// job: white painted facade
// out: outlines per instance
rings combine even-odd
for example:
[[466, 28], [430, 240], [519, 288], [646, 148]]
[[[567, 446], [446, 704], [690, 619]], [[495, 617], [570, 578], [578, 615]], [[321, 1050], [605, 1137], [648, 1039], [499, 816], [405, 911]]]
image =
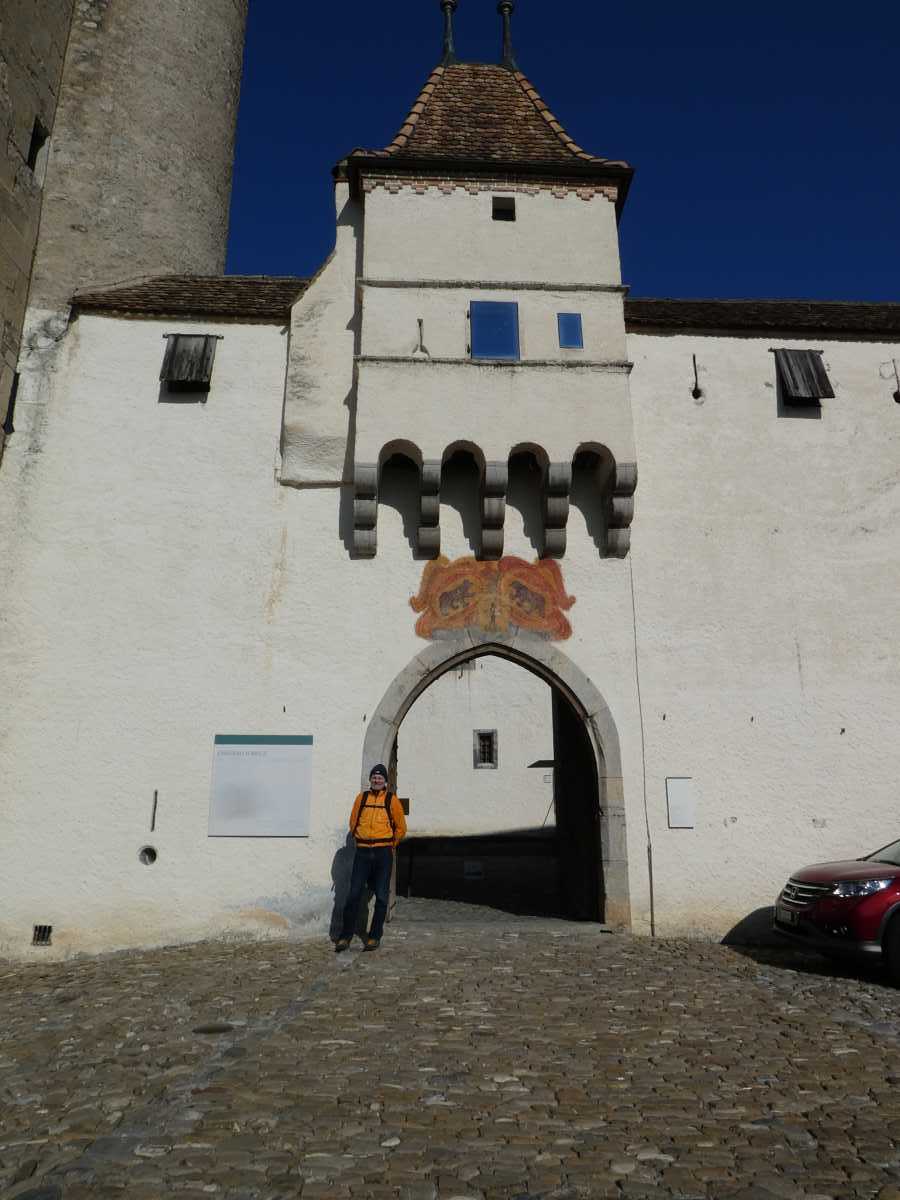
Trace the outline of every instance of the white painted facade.
[[[284, 929], [328, 918], [331, 866], [358, 781], [364, 727], [385, 689], [421, 648], [408, 604], [421, 575], [393, 509], [380, 509], [378, 555], [368, 562], [350, 559], [339, 535], [340, 488], [287, 489], [278, 480], [278, 443], [287, 337], [277, 326], [198, 322], [194, 328], [223, 335], [206, 404], [159, 403], [162, 334], [190, 323], [82, 315], [60, 343], [56, 372], [31, 406], [27, 387], [19, 411], [30, 427], [9, 441], [1, 479], [3, 555], [3, 823], [3, 953], [21, 954], [33, 923], [53, 923], [56, 952], [178, 940], [234, 930]], [[837, 393], [815, 420], [778, 416], [768, 339], [633, 336], [631, 393], [642, 475], [630, 559], [600, 558], [578, 509], [571, 510], [564, 570], [574, 633], [561, 649], [594, 680], [613, 714], [622, 745], [633, 927], [645, 932], [649, 920], [641, 747], [630, 589], [633, 577], [658, 930], [718, 934], [770, 898], [791, 869], [807, 861], [863, 852], [893, 836], [900, 754], [892, 728], [898, 705], [898, 411], [880, 369], [899, 349], [879, 343], [829, 342], [824, 356]], [[309, 840], [219, 840], [205, 836], [214, 733], [236, 731], [314, 734], [313, 832]], [[426, 795], [415, 732], [433, 721], [438, 694], [418, 701], [400, 735], [400, 791]], [[695, 781], [697, 824], [693, 831], [666, 828], [665, 777], [690, 775]], [[442, 549], [451, 558], [469, 551], [456, 510], [444, 507]], [[517, 512], [507, 510], [506, 552], [532, 557]], [[469, 699], [460, 707], [462, 743], [469, 745], [476, 711]], [[692, 353], [701, 367], [702, 404], [690, 397]], [[160, 852], [152, 868], [137, 859], [146, 843]], [[154, 791], [158, 793], [157, 829], [148, 832]], [[424, 806], [421, 827], [437, 831]]]
[[[516, 665], [496, 657], [484, 657], [444, 675], [418, 698], [404, 721], [398, 743], [398, 779], [410, 804], [410, 829], [418, 836], [484, 834], [552, 827], [555, 823], [551, 765], [533, 766], [553, 760], [551, 691], [543, 681]], [[475, 766], [474, 735], [478, 730], [496, 733], [496, 767]]]
[[[898, 356], [898, 345], [840, 340], [630, 335], [631, 391], [641, 476], [632, 540], [649, 803], [653, 836], [658, 926], [663, 932], [724, 929], [742, 898], [747, 908], [771, 903], [773, 892], [801, 865], [867, 854], [897, 837], [900, 744], [894, 733], [900, 693], [900, 459], [900, 414], [887, 365]], [[803, 348], [821, 348], [836, 398], [823, 400], [819, 417], [778, 410], [771, 346]], [[664, 780], [668, 775], [694, 777], [698, 826], [693, 830], [666, 829]], [[703, 397], [692, 399], [694, 353]]]
[[[533, 195], [499, 186], [472, 194], [461, 187], [448, 194], [432, 187], [419, 192], [407, 186], [394, 193], [379, 185], [366, 192], [366, 234], [363, 261], [364, 276], [368, 280], [486, 282], [583, 285], [586, 291], [600, 285], [617, 285], [621, 280], [614, 204], [601, 194], [585, 201], [573, 192], [558, 198], [548, 190]], [[492, 201], [495, 196], [515, 198], [517, 219], [513, 222], [492, 221]]]
[[[285, 401], [283, 482], [299, 486], [352, 481], [352, 464], [377, 463], [383, 447], [398, 440], [410, 443], [420, 460], [441, 460], [446, 448], [460, 442], [477, 447], [484, 461], [504, 461], [517, 446], [536, 440], [552, 461], [569, 461], [580, 446], [596, 443], [598, 427], [616, 461], [633, 462], [634, 452], [627, 384], [627, 358], [614, 206], [603, 194], [586, 201], [575, 196], [517, 195], [517, 220], [508, 224], [491, 220], [491, 193], [387, 191], [377, 187], [365, 195], [365, 208], [350, 197], [347, 183], [338, 182], [336, 250], [292, 314], [290, 361]], [[510, 301], [519, 304], [520, 363], [498, 366], [470, 360], [467, 318], [470, 301]], [[559, 350], [556, 314], [572, 310], [583, 314], [584, 351]], [[420, 319], [427, 354], [417, 354]], [[417, 202], [426, 211], [414, 220]]]
[[[862, 853], [894, 838], [900, 755], [892, 725], [900, 705], [900, 514], [898, 409], [884, 368], [900, 347], [872, 341], [626, 334], [613, 205], [606, 197], [518, 193], [516, 223], [491, 222], [489, 192], [371, 188], [356, 199], [338, 182], [336, 250], [294, 308], [289, 325], [88, 314], [26, 339], [16, 425], [0, 469], [0, 693], [6, 698], [0, 732], [0, 954], [27, 958], [33, 925], [53, 925], [53, 955], [250, 932], [268, 936], [327, 928], [350, 804], [370, 764], [365, 747], [388, 744], [410, 675], [486, 644], [525, 653], [582, 704], [606, 777], [601, 798], [616, 898], [611, 921], [645, 934], [651, 928], [650, 856], [657, 932], [719, 936], [772, 898], [791, 870], [809, 861]], [[370, 498], [359, 481], [399, 447], [418, 465], [438, 464], [461, 446], [501, 475], [517, 448], [565, 468], [586, 447], [641, 470], [628, 551], [629, 494], [620, 491], [618, 552], [609, 553], [594, 510], [573, 491], [561, 567], [572, 637], [555, 643], [463, 633], [454, 642], [422, 641], [410, 603], [424, 576], [400, 512], [382, 503], [363, 556], [353, 550]], [[547, 686], [519, 666], [492, 658], [444, 676], [416, 701], [400, 728], [398, 791], [412, 799], [411, 833], [486, 832], [535, 822], [553, 793], [542, 773], [522, 765], [554, 754]], [[207, 837], [213, 738], [234, 733], [313, 735], [312, 831], [307, 839]], [[172, 403], [157, 382], [166, 332], [219, 334], [211, 391], [204, 403]], [[820, 347], [837, 395], [812, 419], [779, 408], [770, 346]], [[470, 362], [466, 310], [479, 297], [519, 304], [521, 362]], [[440, 551], [449, 561], [472, 554], [470, 532], [447, 494], [439, 494]], [[537, 554], [525, 507], [506, 505], [502, 554], [532, 561]], [[667, 827], [666, 777], [693, 780], [694, 828]], [[500, 770], [471, 771], [472, 730], [500, 731]], [[585, 350], [561, 351], [555, 337], [558, 311], [583, 313]], [[452, 775], [462, 789], [452, 829], [436, 781]], [[704, 395], [692, 398], [694, 354]], [[159, 856], [150, 867], [137, 857], [150, 844]]]

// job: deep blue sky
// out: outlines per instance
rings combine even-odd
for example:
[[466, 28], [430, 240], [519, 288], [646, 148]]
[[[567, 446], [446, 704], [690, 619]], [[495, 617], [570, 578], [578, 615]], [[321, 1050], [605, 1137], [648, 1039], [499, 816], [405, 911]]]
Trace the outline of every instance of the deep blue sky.
[[[796, 0], [736, 5], [693, 0], [620, 4], [586, 0], [519, 0], [512, 28], [519, 63], [575, 140], [591, 152], [632, 162], [637, 171], [621, 225], [624, 278], [637, 296], [793, 297], [900, 300], [900, 154], [900, 6], [878, 0], [839, 5]], [[436, 0], [351, 0], [322, 4], [301, 0], [251, 0], [238, 135], [228, 272], [310, 275], [333, 247], [332, 165], [354, 146], [380, 147], [388, 144], [440, 54], [441, 17]], [[461, 0], [456, 19], [457, 52], [465, 60], [498, 61], [500, 37], [495, 0]]]

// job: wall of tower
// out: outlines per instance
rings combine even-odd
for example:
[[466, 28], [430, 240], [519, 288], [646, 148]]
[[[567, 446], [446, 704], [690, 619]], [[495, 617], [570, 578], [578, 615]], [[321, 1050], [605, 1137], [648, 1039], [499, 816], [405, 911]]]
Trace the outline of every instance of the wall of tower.
[[[634, 461], [634, 447], [628, 391], [623, 303], [614, 205], [603, 191], [584, 197], [546, 187], [516, 193], [516, 222], [492, 220], [492, 193], [422, 186], [422, 191], [366, 186], [363, 202], [350, 198], [346, 182], [336, 187], [337, 233], [335, 252], [293, 311], [283, 442], [285, 482], [299, 486], [346, 480], [353, 466], [376, 463], [385, 444], [404, 440], [426, 460], [440, 460], [446, 448], [459, 440], [475, 444], [489, 461], [505, 460], [514, 447], [528, 441], [542, 446], [552, 461], [566, 461], [602, 427], [604, 444], [619, 463]], [[512, 301], [518, 305], [521, 360], [497, 370], [495, 363], [471, 359], [467, 323], [471, 301]], [[557, 313], [578, 311], [584, 317], [584, 349], [572, 352], [559, 347]], [[422, 405], [423, 390], [435, 396], [435, 403]], [[348, 414], [353, 411], [352, 436], [348, 447]], [[548, 406], [556, 417], [551, 427], [545, 422]], [[510, 188], [500, 183], [495, 194], [507, 195]]]
[[176, 0], [163, 4], [135, 3], [131, 0], [80, 0], [65, 60], [57, 117], [50, 152], [40, 233], [29, 306], [52, 311], [66, 304], [76, 287], [151, 273], [180, 272], [210, 274], [222, 272], [225, 258], [234, 133], [239, 92], [247, 0]]
[[[41, 209], [44, 154], [39, 152], [40, 132], [52, 130], [57, 104], [58, 91], [73, 8], [73, 0], [47, 0], [38, 7], [33, 0], [5, 0], [0, 10], [0, 427], [5, 423], [18, 352]], [[5, 436], [0, 431], [0, 453]]]

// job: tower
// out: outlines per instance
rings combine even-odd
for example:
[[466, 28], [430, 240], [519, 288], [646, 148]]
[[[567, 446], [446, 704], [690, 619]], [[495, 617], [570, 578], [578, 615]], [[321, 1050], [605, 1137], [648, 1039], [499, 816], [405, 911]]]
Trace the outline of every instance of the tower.
[[0, 454], [6, 435], [14, 431], [21, 338], [25, 335], [26, 369], [40, 377], [53, 343], [65, 327], [69, 302], [76, 288], [142, 275], [175, 272], [218, 274], [224, 268], [236, 117], [248, 0], [176, 0], [162, 5], [126, 0], [55, 0], [38, 14], [17, 0], [0, 17], [0, 130], [6, 151], [0, 163]]
[[27, 0], [6, 0], [0, 8], [0, 454], [6, 430], [11, 426], [8, 411], [13, 396], [22, 324], [29, 289], [31, 269], [41, 210], [42, 188], [45, 173], [49, 133], [53, 125], [62, 70], [72, 18], [73, 0], [56, 0], [37, 6]]
[[127, 0], [89, 0], [78, 5], [69, 38], [51, 143], [28, 307], [51, 312], [67, 304], [75, 288], [153, 272], [220, 273], [224, 266], [235, 125], [248, 0], [186, 0], [150, 5]]
[[[515, 61], [510, 29], [513, 0], [497, 5], [503, 24], [502, 59], [497, 65], [459, 61], [452, 28], [456, 0], [440, 0], [444, 15], [443, 53], [391, 144], [382, 149], [353, 151], [335, 167], [338, 219], [337, 254], [298, 305], [284, 416], [284, 481], [296, 486], [322, 486], [339, 479], [353, 484], [353, 550], [361, 558], [377, 553], [378, 496], [387, 468], [398, 454], [418, 477], [420, 509], [416, 552], [427, 558], [441, 554], [439, 511], [443, 485], [460, 464], [479, 493], [478, 557], [500, 559], [504, 548], [504, 514], [511, 470], [527, 466], [542, 513], [541, 555], [558, 559], [565, 554], [569, 499], [578, 470], [588, 471], [608, 556], [627, 555], [636, 477], [617, 222], [634, 171], [627, 163], [588, 153], [569, 136]], [[313, 384], [309, 367], [323, 338], [344, 340], [344, 374]], [[351, 398], [338, 407], [326, 389]], [[333, 303], [333, 318], [324, 315], [323, 295]]]

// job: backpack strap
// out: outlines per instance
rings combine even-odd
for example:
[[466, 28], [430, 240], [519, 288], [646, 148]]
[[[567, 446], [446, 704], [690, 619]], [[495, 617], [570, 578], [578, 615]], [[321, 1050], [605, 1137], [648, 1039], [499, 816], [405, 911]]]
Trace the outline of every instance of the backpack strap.
[[352, 833], [355, 838], [361, 819], [363, 810], [367, 805], [370, 793], [368, 790], [363, 793], [355, 824]]

